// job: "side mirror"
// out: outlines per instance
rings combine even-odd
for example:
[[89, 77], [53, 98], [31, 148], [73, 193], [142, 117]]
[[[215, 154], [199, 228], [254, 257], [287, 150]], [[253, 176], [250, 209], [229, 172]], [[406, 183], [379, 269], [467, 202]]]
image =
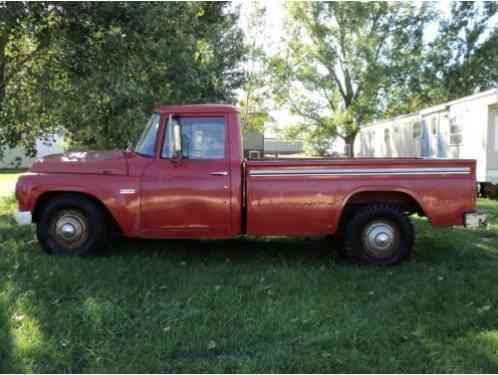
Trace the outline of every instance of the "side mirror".
[[170, 125], [174, 126], [173, 127], [172, 129], [173, 143], [173, 155], [175, 159], [181, 159], [182, 157], [182, 149], [181, 132], [181, 128], [180, 124], [176, 121], [173, 121], [172, 116], [170, 116]]
[[182, 154], [182, 131], [179, 124], [176, 121], [173, 127], [173, 151], [175, 155], [175, 157], [180, 158], [181, 158]]

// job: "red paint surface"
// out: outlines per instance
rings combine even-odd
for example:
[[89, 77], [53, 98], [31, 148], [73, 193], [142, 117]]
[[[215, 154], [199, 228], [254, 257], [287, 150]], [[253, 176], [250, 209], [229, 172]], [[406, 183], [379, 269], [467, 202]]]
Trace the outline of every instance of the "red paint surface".
[[99, 174], [122, 175], [127, 175], [126, 153], [115, 149], [114, 151], [71, 152], [66, 154], [57, 154], [47, 156], [34, 162], [31, 168], [31, 172], [46, 173], [63, 173], [86, 174]]
[[362, 192], [373, 192], [394, 191], [408, 194], [420, 205], [434, 226], [463, 225], [463, 213], [474, 210], [475, 203], [475, 162], [471, 160], [398, 159], [341, 159], [332, 161], [251, 161], [247, 163], [248, 171], [269, 169], [304, 168], [350, 169], [359, 168], [406, 168], [469, 167], [473, 169], [470, 175], [427, 175], [339, 176], [293, 176], [257, 177], [249, 176], [247, 181], [248, 203], [247, 215], [248, 219], [248, 233], [260, 235], [281, 234], [298, 235], [331, 233], [335, 232], [343, 207], [354, 194]]
[[[296, 161], [257, 161], [243, 162], [239, 115], [235, 107], [220, 105], [160, 107], [161, 119], [155, 157], [144, 157], [131, 152], [112, 151], [49, 156], [34, 164], [30, 173], [19, 178], [16, 191], [20, 209], [32, 211], [43, 194], [58, 192], [79, 192], [93, 197], [106, 206], [127, 236], [162, 238], [175, 237], [231, 237], [246, 233], [258, 235], [305, 235], [334, 233], [343, 208], [354, 194], [367, 191], [394, 191], [408, 194], [418, 202], [434, 226], [462, 225], [463, 213], [475, 210], [475, 161], [469, 160], [395, 159], [351, 159]], [[224, 160], [175, 160], [161, 159], [160, 154], [167, 116], [172, 113], [187, 117], [224, 116], [226, 129]], [[294, 169], [389, 168], [432, 168], [436, 167], [470, 167], [472, 171], [469, 175], [318, 176], [248, 176], [249, 171]], [[121, 194], [120, 189], [134, 189], [136, 194]], [[228, 171], [227, 176], [213, 176], [211, 172]], [[248, 201], [244, 209], [244, 194]], [[244, 193], [244, 180], [248, 184]]]

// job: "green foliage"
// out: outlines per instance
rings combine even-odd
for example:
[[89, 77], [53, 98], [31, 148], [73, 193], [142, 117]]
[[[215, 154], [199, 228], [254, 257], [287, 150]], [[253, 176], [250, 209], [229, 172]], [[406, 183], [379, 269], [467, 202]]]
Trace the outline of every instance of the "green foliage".
[[401, 265], [387, 268], [359, 266], [337, 259], [329, 240], [321, 238], [243, 238], [231, 240], [147, 240], [113, 239], [113, 250], [106, 256], [78, 258], [50, 256], [42, 253], [29, 228], [16, 226], [11, 216], [16, 201], [0, 201], [0, 373], [7, 373], [396, 373], [497, 373], [498, 325], [498, 201], [481, 200], [478, 205], [493, 217], [489, 231], [470, 231], [462, 229], [434, 230], [426, 220], [416, 219], [418, 238], [414, 257]]
[[426, 19], [425, 6], [418, 10], [412, 3], [387, 3], [373, 2], [367, 3], [312, 2], [291, 4], [289, 10], [290, 18], [287, 49], [283, 55], [273, 60], [273, 69], [276, 79], [276, 99], [290, 108], [291, 112], [303, 118], [304, 123], [298, 125], [304, 133], [312, 134], [311, 138], [325, 137], [329, 139], [341, 137], [349, 147], [349, 153], [353, 155], [352, 145], [360, 126], [372, 119], [389, 94], [390, 78], [393, 74], [402, 75], [409, 67], [405, 64], [400, 64], [398, 60], [401, 53], [408, 55], [415, 53], [420, 46], [423, 26]]
[[452, 2], [450, 19], [441, 19], [438, 34], [434, 42], [429, 46], [428, 59], [425, 79], [430, 90], [435, 95], [435, 100], [439, 102], [454, 99], [493, 87], [498, 86], [498, 26], [492, 26], [490, 21], [498, 12], [498, 3], [494, 2]]
[[[492, 26], [498, 10], [496, 2], [454, 2], [450, 4], [450, 17], [439, 16], [431, 3], [417, 6], [409, 2], [328, 2], [290, 3], [286, 39], [279, 56], [268, 56], [264, 5], [251, 2], [246, 41], [237, 25], [238, 13], [233, 6], [223, 2], [121, 3], [0, 2], [0, 146], [21, 144], [32, 154], [36, 137], [48, 138], [50, 134], [63, 131], [72, 147], [101, 148], [125, 147], [136, 139], [151, 111], [159, 104], [215, 102], [235, 102], [234, 92], [238, 93], [242, 124], [248, 130], [261, 132], [275, 104], [286, 107], [303, 120], [287, 132], [291, 136], [305, 139], [310, 153], [322, 155], [327, 153], [332, 139], [341, 138], [351, 147], [360, 126], [372, 120], [408, 112], [466, 95], [498, 85], [498, 28]], [[427, 44], [427, 29], [439, 24], [435, 38]]]
[[498, 86], [498, 28], [493, 25], [492, 18], [497, 16], [498, 6], [496, 2], [450, 2], [450, 15], [446, 17], [431, 10], [433, 23], [439, 27], [432, 41], [425, 44], [422, 49], [418, 48], [416, 54], [398, 57], [400, 61], [407, 63], [409, 69], [405, 76], [393, 77], [392, 90], [386, 102], [386, 108], [381, 115], [388, 117], [417, 110], [427, 106], [439, 104], [494, 87]]
[[246, 3], [248, 9], [247, 16], [247, 33], [245, 37], [244, 78], [244, 83], [240, 91], [239, 100], [238, 104], [241, 112], [241, 124], [245, 131], [260, 132], [264, 132], [264, 126], [271, 118], [269, 113], [271, 106], [270, 77], [267, 71], [268, 57], [265, 51], [265, 41], [269, 35], [265, 35], [266, 5], [258, 1]]
[[73, 145], [99, 149], [103, 148], [124, 147], [138, 136], [152, 110], [159, 104], [212, 102], [233, 102], [233, 91], [243, 83], [238, 64], [243, 52], [241, 33], [236, 24], [237, 15], [227, 3], [182, 2], [170, 3], [1, 3], [2, 40], [7, 41], [0, 48], [0, 82], [6, 93], [0, 97], [0, 144], [19, 144], [32, 147], [34, 138], [63, 130]]
[[[303, 122], [294, 126], [300, 134], [305, 134], [308, 140], [323, 144], [337, 137], [342, 138], [350, 146], [349, 151], [353, 155], [352, 145], [360, 126], [372, 120], [409, 112], [498, 86], [498, 27], [494, 26], [492, 20], [497, 15], [498, 5], [494, 2], [453, 2], [450, 6], [450, 15], [446, 18], [436, 11], [434, 4], [426, 3], [417, 8], [411, 3], [359, 3], [317, 2], [291, 5], [287, 48], [283, 54], [272, 61], [275, 80], [277, 101], [302, 118]], [[428, 29], [438, 25], [435, 37], [430, 41]]]

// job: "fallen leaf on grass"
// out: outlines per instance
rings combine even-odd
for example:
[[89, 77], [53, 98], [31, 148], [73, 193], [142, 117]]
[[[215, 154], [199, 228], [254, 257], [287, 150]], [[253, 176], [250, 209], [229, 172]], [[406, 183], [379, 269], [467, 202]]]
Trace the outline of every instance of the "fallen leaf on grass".
[[24, 318], [25, 317], [21, 314], [16, 314], [14, 317], [15, 320], [18, 321], [22, 321]]
[[491, 308], [491, 306], [489, 305], [485, 305], [483, 306], [479, 308], [478, 308], [477, 312], [480, 314], [484, 313], [485, 312], [490, 310]]
[[217, 346], [216, 342], [213, 340], [212, 340], [208, 342], [207, 349], [210, 350], [214, 350]]

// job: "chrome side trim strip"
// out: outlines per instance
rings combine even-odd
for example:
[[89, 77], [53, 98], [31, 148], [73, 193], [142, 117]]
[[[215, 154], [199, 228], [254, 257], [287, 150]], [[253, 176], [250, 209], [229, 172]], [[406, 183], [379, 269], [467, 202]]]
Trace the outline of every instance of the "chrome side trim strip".
[[120, 194], [135, 194], [136, 192], [136, 190], [134, 189], [120, 189]]
[[272, 176], [325, 176], [338, 175], [342, 176], [373, 175], [458, 175], [467, 175], [471, 173], [471, 169], [468, 167], [447, 167], [445, 168], [376, 168], [362, 169], [358, 168], [352, 169], [339, 169], [313, 168], [291, 169], [277, 169], [258, 170], [250, 171], [248, 175], [257, 177]]

